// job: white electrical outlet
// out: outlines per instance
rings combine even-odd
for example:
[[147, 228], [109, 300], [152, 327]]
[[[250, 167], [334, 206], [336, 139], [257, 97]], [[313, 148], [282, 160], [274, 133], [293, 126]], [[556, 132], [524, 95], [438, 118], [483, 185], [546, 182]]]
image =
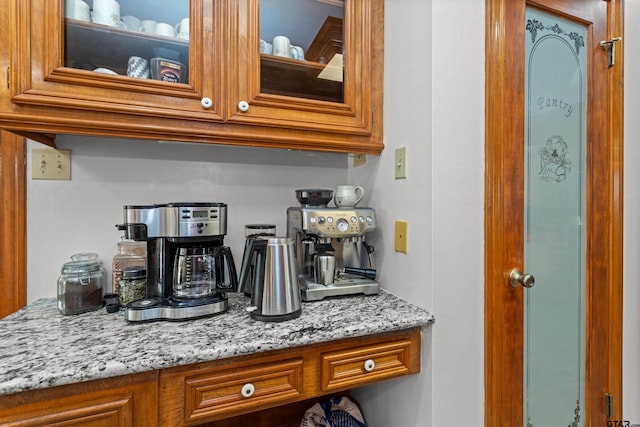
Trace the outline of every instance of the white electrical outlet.
[[32, 179], [53, 180], [70, 180], [70, 150], [59, 150], [47, 148], [45, 149], [32, 149]]

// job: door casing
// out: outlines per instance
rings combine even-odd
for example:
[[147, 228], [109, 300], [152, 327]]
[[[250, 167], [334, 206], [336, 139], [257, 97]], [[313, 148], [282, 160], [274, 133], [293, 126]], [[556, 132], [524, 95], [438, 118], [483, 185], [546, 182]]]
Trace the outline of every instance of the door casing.
[[[523, 290], [510, 288], [507, 276], [511, 268], [523, 268], [523, 223], [524, 63], [524, 18], [526, 4], [561, 12], [568, 16], [580, 16], [584, 11], [578, 1], [545, 0], [533, 1], [517, 0], [486, 0], [485, 187], [485, 426], [523, 425]], [[587, 337], [585, 426], [605, 426], [608, 419], [622, 419], [622, 336], [623, 130], [623, 46], [617, 46], [616, 66], [608, 68], [606, 64], [606, 51], [599, 46], [599, 40], [590, 40], [590, 70], [604, 79], [600, 85], [590, 78], [588, 84], [592, 109], [588, 119], [587, 198]], [[605, 9], [608, 21], [606, 30], [593, 24], [591, 38], [623, 36], [623, 0], [589, 0], [597, 10]], [[607, 416], [604, 400], [604, 394], [614, 395], [613, 413]]]

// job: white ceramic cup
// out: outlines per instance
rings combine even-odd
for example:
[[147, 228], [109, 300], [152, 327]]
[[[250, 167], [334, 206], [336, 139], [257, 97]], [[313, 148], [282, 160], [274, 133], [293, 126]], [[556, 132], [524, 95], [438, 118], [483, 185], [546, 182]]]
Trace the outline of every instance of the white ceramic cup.
[[142, 24], [141, 20], [135, 16], [130, 15], [126, 15], [126, 16], [121, 17], [121, 22], [124, 28], [130, 30], [137, 31], [141, 28]]
[[340, 185], [342, 186], [337, 186], [334, 195], [334, 202], [336, 206], [340, 208], [345, 207], [355, 207], [363, 198], [365, 193], [363, 187], [358, 186], [346, 185]]
[[85, 21], [91, 21], [91, 14], [89, 5], [85, 1], [81, 0], [66, 0], [65, 9], [65, 16], [69, 18]]
[[157, 23], [155, 30], [156, 34], [168, 37], [175, 37], [176, 35], [175, 29], [174, 26], [167, 23], [159, 22], [161, 23]]
[[304, 60], [304, 51], [302, 47], [298, 46], [291, 46], [291, 56], [293, 59], [300, 60]]
[[153, 20], [142, 20], [141, 23], [141, 27], [140, 25], [139, 31], [147, 33], [155, 33], [156, 31], [157, 22]]
[[150, 69], [149, 62], [145, 59], [141, 57], [135, 56], [131, 56], [128, 61], [127, 74], [129, 77], [138, 78], [142, 78], [146, 79], [150, 78]]
[[260, 53], [268, 54], [272, 54], [273, 52], [273, 45], [270, 43], [266, 42], [266, 41], [261, 39], [260, 42]]
[[114, 0], [93, 0], [93, 14], [92, 19], [94, 23], [110, 26], [118, 27], [121, 25], [120, 20], [120, 6], [118, 2]]
[[176, 37], [180, 39], [189, 40], [189, 18], [182, 18], [181, 22], [176, 25], [175, 28]]
[[285, 57], [291, 58], [291, 46], [289, 38], [285, 36], [276, 36], [273, 40], [273, 55]]

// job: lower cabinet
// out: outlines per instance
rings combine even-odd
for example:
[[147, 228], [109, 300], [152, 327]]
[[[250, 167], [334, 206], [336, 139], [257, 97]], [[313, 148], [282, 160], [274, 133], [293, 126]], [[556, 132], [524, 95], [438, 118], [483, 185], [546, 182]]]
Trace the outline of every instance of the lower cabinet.
[[158, 426], [158, 370], [144, 373], [113, 378], [31, 391], [0, 397], [0, 426], [93, 426]]
[[0, 397], [0, 426], [192, 426], [225, 427], [250, 426], [254, 427], [299, 426], [305, 411], [318, 401], [334, 396], [348, 395], [351, 389], [383, 380], [420, 372], [420, 328], [365, 337], [347, 339], [159, 370], [113, 378], [30, 391]]

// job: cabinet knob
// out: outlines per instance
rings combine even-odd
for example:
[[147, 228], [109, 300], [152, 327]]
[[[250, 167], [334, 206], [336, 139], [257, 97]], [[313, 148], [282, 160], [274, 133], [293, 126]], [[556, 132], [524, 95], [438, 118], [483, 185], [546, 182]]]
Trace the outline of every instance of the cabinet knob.
[[248, 398], [252, 396], [255, 392], [255, 387], [253, 384], [249, 383], [248, 383], [244, 385], [241, 390], [241, 393], [243, 397]]
[[249, 110], [249, 103], [245, 101], [240, 101], [238, 104], [238, 109], [243, 112], [245, 112]]
[[374, 370], [376, 365], [374, 360], [370, 359], [369, 359], [364, 362], [364, 370], [368, 372], [370, 372]]
[[210, 109], [211, 108], [213, 104], [211, 98], [207, 97], [203, 97], [205, 98], [202, 98], [201, 103], [202, 107], [206, 109]]

